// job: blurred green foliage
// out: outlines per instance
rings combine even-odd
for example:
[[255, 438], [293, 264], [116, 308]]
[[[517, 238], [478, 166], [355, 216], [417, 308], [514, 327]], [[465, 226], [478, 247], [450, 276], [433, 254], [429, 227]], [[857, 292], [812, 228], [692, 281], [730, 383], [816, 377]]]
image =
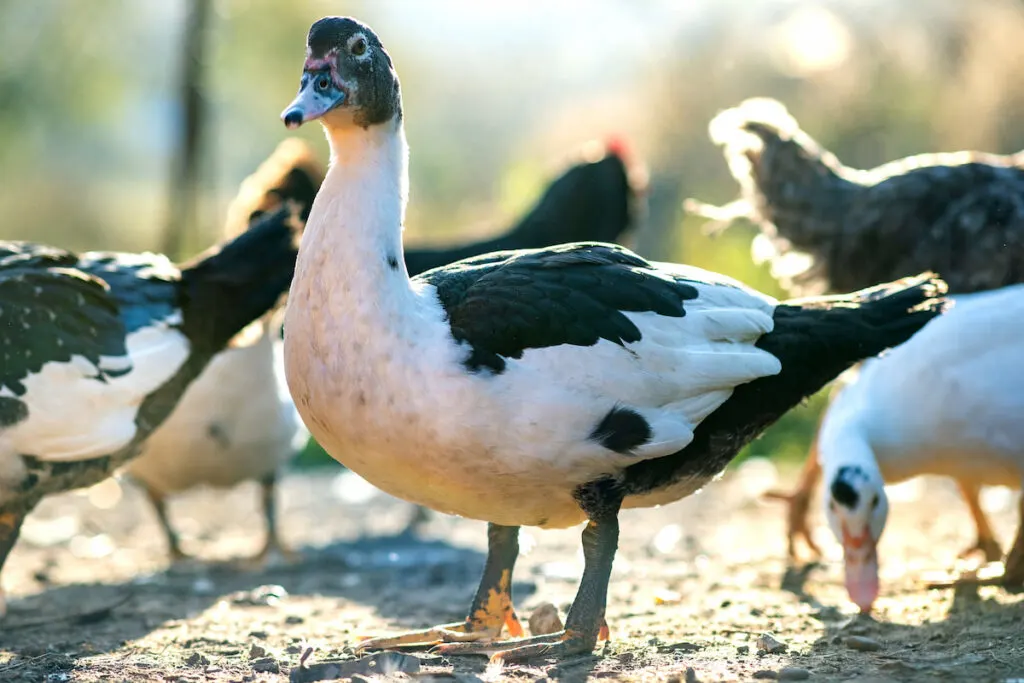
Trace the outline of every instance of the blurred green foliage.
[[[324, 0], [217, 0], [210, 31], [204, 96], [210, 118], [203, 158], [202, 223], [181, 258], [216, 240], [226, 204], [242, 178], [253, 170], [286, 134], [277, 116], [296, 90], [308, 24], [323, 14], [351, 13], [368, 21], [380, 33], [400, 72], [412, 158], [407, 239], [412, 242], [472, 240], [510, 224], [583, 141], [613, 133], [627, 136], [650, 171], [648, 218], [634, 245], [644, 256], [689, 263], [731, 275], [774, 296], [785, 296], [763, 267], [750, 260], [751, 227], [737, 227], [714, 240], [701, 234], [701, 221], [683, 216], [682, 200], [690, 195], [713, 203], [729, 201], [738, 191], [705, 127], [715, 113], [751, 95], [781, 99], [808, 131], [849, 165], [867, 167], [913, 153], [970, 148], [1006, 153], [1024, 148], [1024, 6], [1018, 0], [752, 0], [524, 2], [513, 5], [456, 0], [425, 2]], [[37, 240], [77, 249], [154, 249], [167, 214], [166, 180], [178, 124], [175, 82], [185, 8], [181, 0], [0, 0], [0, 178], [0, 238]], [[824, 399], [820, 396], [785, 418], [746, 452], [795, 459], [804, 455]], [[306, 126], [297, 133], [327, 153], [318, 127]], [[324, 461], [314, 443], [299, 458], [300, 464]]]

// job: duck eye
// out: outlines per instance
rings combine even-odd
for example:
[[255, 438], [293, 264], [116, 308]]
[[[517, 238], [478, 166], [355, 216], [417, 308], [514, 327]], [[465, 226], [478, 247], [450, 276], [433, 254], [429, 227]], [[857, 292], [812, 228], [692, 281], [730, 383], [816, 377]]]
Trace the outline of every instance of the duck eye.
[[873, 497], [871, 505], [872, 510], [877, 509], [878, 506], [880, 502], [880, 498], [877, 494]]
[[361, 56], [366, 53], [367, 48], [367, 44], [364, 38], [357, 38], [352, 44], [350, 50], [351, 54], [355, 56]]
[[327, 90], [330, 84], [330, 80], [325, 76], [320, 76], [317, 81], [316, 86], [317, 90]]

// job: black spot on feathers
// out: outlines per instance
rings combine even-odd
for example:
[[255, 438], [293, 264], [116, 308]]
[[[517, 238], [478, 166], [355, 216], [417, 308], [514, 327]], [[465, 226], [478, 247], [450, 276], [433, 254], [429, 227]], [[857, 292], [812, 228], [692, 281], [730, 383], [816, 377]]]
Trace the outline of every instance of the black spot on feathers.
[[397, 271], [399, 267], [398, 259], [394, 253], [389, 253], [386, 257], [386, 262], [390, 270]]
[[590, 435], [590, 439], [596, 441], [610, 450], [626, 455], [632, 455], [636, 448], [648, 442], [652, 435], [652, 431], [646, 419], [634, 410], [626, 407], [616, 406], [610, 410], [598, 424]]
[[28, 410], [26, 404], [20, 400], [12, 397], [0, 397], [0, 428], [4, 428], [14, 426], [28, 417]]

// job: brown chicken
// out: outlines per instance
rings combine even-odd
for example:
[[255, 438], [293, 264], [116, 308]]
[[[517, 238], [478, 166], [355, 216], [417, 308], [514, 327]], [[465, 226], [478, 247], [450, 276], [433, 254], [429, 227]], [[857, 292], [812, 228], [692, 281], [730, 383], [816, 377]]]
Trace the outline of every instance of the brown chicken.
[[[735, 218], [746, 218], [757, 224], [761, 232], [754, 244], [754, 253], [771, 259], [773, 273], [785, 288], [802, 295], [854, 290], [923, 270], [937, 271], [947, 282], [952, 295], [998, 288], [1024, 281], [1024, 154], [998, 155], [971, 151], [916, 155], [865, 171], [847, 167], [803, 131], [780, 102], [755, 97], [717, 115], [708, 128], [713, 142], [722, 146], [731, 171], [741, 188], [741, 198], [722, 208], [687, 199], [687, 210], [715, 220], [712, 230], [727, 227]], [[788, 502], [789, 556], [796, 559], [795, 538], [802, 537], [817, 555], [807, 524], [810, 496], [821, 474], [813, 443], [798, 486], [793, 493], [770, 492], [768, 496]], [[980, 550], [988, 561], [998, 560], [1002, 552], [980, 507], [977, 488], [958, 483], [977, 527], [978, 542], [964, 553]]]

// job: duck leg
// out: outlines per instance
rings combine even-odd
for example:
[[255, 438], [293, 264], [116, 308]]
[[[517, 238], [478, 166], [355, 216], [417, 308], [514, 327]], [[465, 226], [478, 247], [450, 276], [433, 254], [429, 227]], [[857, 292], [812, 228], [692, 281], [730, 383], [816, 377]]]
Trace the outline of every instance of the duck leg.
[[1019, 502], [1019, 516], [1017, 532], [1015, 538], [1004, 563], [1003, 585], [1009, 587], [1024, 588], [1024, 495], [1022, 495]]
[[577, 499], [590, 519], [581, 536], [585, 563], [584, 571], [576, 597], [567, 616], [564, 629], [556, 633], [517, 640], [498, 641], [489, 643], [455, 643], [438, 646], [438, 652], [446, 655], [489, 654], [494, 661], [521, 662], [539, 657], [558, 658], [592, 652], [598, 640], [607, 637], [607, 628], [604, 616], [611, 572], [619, 535], [618, 513], [623, 498], [615, 485], [607, 480], [586, 485], [577, 491]]
[[297, 553], [282, 543], [278, 531], [276, 497], [278, 477], [277, 471], [273, 471], [260, 481], [261, 493], [261, 503], [264, 519], [266, 540], [263, 547], [254, 558], [244, 564], [262, 567], [273, 557], [279, 557], [286, 563], [295, 563], [300, 559]]
[[980, 487], [974, 484], [957, 481], [958, 486], [975, 524], [977, 535], [975, 544], [961, 552], [959, 556], [963, 558], [980, 551], [987, 562], [994, 562], [1003, 557], [1002, 549], [997, 541], [979, 502]]
[[158, 520], [167, 540], [170, 559], [173, 564], [190, 559], [188, 555], [183, 552], [180, 546], [180, 539], [170, 522], [164, 494], [160, 493], [146, 485], [142, 484], [144, 490], [157, 515]]
[[424, 507], [419, 505], [415, 505], [409, 519], [399, 535], [417, 535], [424, 525], [430, 521], [430, 512]]
[[928, 582], [928, 588], [955, 588], [959, 586], [988, 586], [997, 585], [1018, 590], [1024, 588], [1024, 495], [1019, 501], [1019, 517], [1017, 533], [1013, 543], [1004, 561], [1004, 569], [1001, 575], [989, 576], [968, 575], [946, 580], [947, 579]]
[[792, 493], [771, 490], [765, 494], [765, 498], [784, 501], [787, 506], [787, 523], [788, 559], [792, 562], [797, 560], [796, 544], [798, 537], [802, 539], [815, 556], [821, 556], [821, 551], [813, 540], [808, 524], [810, 505], [814, 490], [821, 477], [822, 472], [819, 460], [817, 447], [818, 437], [816, 432], [803, 467], [797, 487]]
[[497, 638], [505, 626], [513, 637], [523, 636], [523, 629], [513, 607], [511, 592], [511, 581], [514, 564], [519, 552], [518, 539], [519, 527], [488, 524], [488, 553], [483, 575], [466, 621], [442, 625], [428, 629], [366, 640], [359, 644], [358, 650], [387, 649], [406, 646], [417, 647], [449, 642], [485, 641]]
[[[0, 574], [10, 552], [16, 544], [26, 513], [19, 513], [8, 512], [0, 514]], [[6, 615], [7, 611], [6, 595], [0, 583], [0, 620]]]

